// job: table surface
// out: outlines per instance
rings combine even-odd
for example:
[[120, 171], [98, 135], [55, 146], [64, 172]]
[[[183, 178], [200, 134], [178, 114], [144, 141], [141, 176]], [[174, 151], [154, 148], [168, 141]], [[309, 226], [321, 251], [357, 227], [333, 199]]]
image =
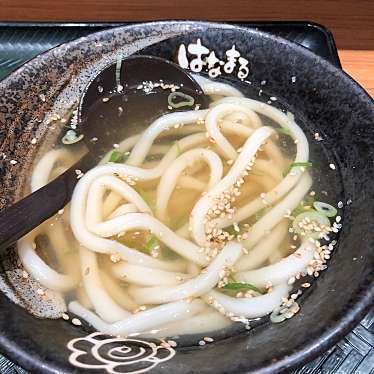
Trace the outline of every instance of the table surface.
[[367, 92], [374, 98], [374, 50], [349, 50], [342, 49], [338, 50], [343, 69], [358, 82], [364, 87]]

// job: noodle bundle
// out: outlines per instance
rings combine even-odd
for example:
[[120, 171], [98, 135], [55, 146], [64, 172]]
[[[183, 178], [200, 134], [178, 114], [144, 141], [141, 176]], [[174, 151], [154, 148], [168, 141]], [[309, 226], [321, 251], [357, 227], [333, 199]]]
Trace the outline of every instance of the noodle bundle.
[[[301, 220], [292, 213], [304, 202], [312, 187], [312, 179], [306, 167], [309, 159], [309, 146], [305, 135], [292, 116], [270, 105], [244, 97], [235, 87], [197, 77], [205, 93], [213, 96], [209, 109], [172, 112], [162, 116], [136, 134], [131, 134], [116, 147], [115, 152], [121, 155], [121, 162], [112, 161], [111, 150], [98, 165], [80, 177], [69, 206], [19, 241], [18, 252], [24, 267], [43, 287], [63, 294], [70, 312], [82, 318], [99, 331], [114, 335], [168, 336], [178, 334], [204, 333], [229, 326], [233, 321], [248, 323], [248, 319], [262, 317], [278, 310], [288, 297], [295, 279], [322, 268], [323, 261], [316, 262], [316, 254], [321, 252], [320, 239], [328, 234], [331, 226], [323, 220], [314, 220], [307, 215]], [[34, 169], [31, 184], [32, 190], [38, 189], [67, 168], [77, 159], [77, 155], [66, 147], [45, 153]], [[280, 136], [287, 138], [287, 148], [279, 140]]]

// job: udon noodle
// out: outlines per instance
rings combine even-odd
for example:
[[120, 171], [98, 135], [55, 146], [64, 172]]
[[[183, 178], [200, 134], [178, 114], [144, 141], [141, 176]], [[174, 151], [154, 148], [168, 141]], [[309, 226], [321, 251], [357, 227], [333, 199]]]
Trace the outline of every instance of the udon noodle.
[[[85, 320], [96, 329], [108, 334], [125, 336], [137, 334], [163, 336], [204, 333], [220, 329], [238, 321], [248, 324], [248, 320], [271, 314], [274, 322], [288, 318], [298, 311], [295, 293], [288, 299], [293, 283], [302, 276], [314, 274], [324, 268], [323, 247], [318, 239], [325, 238], [331, 230], [328, 218], [306, 203], [311, 193], [312, 180], [308, 171], [309, 151], [307, 138], [291, 114], [259, 101], [247, 98], [231, 86], [197, 77], [206, 94], [212, 98], [209, 109], [169, 112], [135, 134], [131, 134], [106, 155], [98, 165], [84, 174], [77, 170], [78, 181], [70, 205], [19, 241], [18, 252], [24, 268], [46, 289], [64, 293], [69, 312]], [[64, 147], [47, 152], [34, 167], [31, 182], [32, 191], [44, 185], [71, 165], [81, 155]]]

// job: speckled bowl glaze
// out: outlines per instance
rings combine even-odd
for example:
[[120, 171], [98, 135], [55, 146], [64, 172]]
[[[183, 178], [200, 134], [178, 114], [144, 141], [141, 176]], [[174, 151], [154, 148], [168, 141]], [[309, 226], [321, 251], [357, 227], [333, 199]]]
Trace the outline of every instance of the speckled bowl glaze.
[[[179, 44], [200, 37], [207, 46], [217, 51], [227, 50], [234, 44], [250, 62], [250, 82], [286, 103], [307, 132], [310, 142], [314, 141], [312, 134], [318, 131], [323, 138], [323, 148], [338, 167], [334, 182], [339, 187], [337, 193], [343, 202], [343, 228], [339, 236], [339, 242], [328, 269], [306, 294], [306, 299], [299, 313], [284, 323], [273, 325], [266, 324], [252, 330], [232, 336], [202, 347], [186, 347], [178, 350], [173, 358], [154, 367], [153, 373], [271, 373], [284, 372], [313, 358], [334, 344], [359, 322], [373, 301], [374, 201], [373, 197], [374, 173], [374, 101], [346, 74], [302, 47], [258, 31], [223, 24], [171, 21], [140, 24], [103, 31], [58, 47], [30, 61], [0, 83], [0, 151], [8, 155], [1, 163], [0, 175], [1, 183], [0, 208], [4, 208], [27, 192], [29, 172], [38, 152], [53, 142], [58, 132], [50, 123], [51, 114], [63, 112], [77, 100], [85, 85], [99, 69], [120, 56], [126, 56], [147, 47], [147, 52], [172, 59]], [[86, 336], [87, 332], [62, 320], [42, 320], [30, 315], [22, 306], [32, 310], [33, 314], [56, 317], [59, 312], [54, 304], [42, 310], [37, 301], [28, 299], [27, 287], [33, 287], [27, 282], [22, 283], [13, 247], [6, 254], [2, 256], [0, 285], [4, 292], [0, 294], [0, 351], [25, 368], [35, 373], [76, 373], [81, 371], [69, 363], [66, 345], [72, 339]], [[35, 136], [39, 140], [35, 146], [29, 143]], [[9, 159], [15, 159], [19, 163], [12, 165]], [[148, 47], [163, 40], [157, 47]]]

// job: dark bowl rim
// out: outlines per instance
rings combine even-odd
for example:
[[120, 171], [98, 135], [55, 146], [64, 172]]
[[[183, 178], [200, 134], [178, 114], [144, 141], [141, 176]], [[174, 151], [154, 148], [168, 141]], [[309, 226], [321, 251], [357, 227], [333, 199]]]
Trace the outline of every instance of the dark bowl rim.
[[[353, 305], [348, 313], [339, 316], [322, 335], [315, 337], [298, 350], [275, 362], [270, 362], [256, 370], [256, 374], [288, 373], [290, 369], [298, 367], [312, 360], [336, 344], [356, 326], [370, 309], [374, 301], [374, 279], [371, 279], [366, 287], [356, 294]], [[335, 66], [327, 60], [299, 44], [278, 36], [254, 28], [231, 24], [226, 21], [176, 20], [156, 20], [148, 22], [138, 22], [127, 25], [117, 26], [99, 31], [58, 45], [33, 57], [25, 62], [0, 81], [0, 90], [5, 82], [15, 77], [20, 70], [38, 60], [48, 59], [54, 49], [68, 45], [74, 45], [86, 41], [94, 36], [100, 35], [122, 29], [138, 28], [144, 26], [152, 27], [152, 25], [193, 24], [212, 28], [241, 30], [245, 32], [255, 33], [260, 36], [288, 46], [309, 58], [313, 58], [322, 62], [325, 67], [336, 73], [346, 80], [348, 85], [355, 86], [364, 94], [372, 106], [374, 114], [374, 100], [362, 86], [343, 70]], [[37, 367], [47, 373], [61, 373], [54, 365], [46, 364], [41, 357], [32, 356], [20, 348], [15, 350], [16, 345], [12, 340], [0, 334], [0, 350], [6, 357], [27, 370], [36, 373], [40, 373], [33, 368]], [[325, 27], [317, 23], [308, 21], [312, 26]], [[254, 373], [250, 367], [246, 373]]]

